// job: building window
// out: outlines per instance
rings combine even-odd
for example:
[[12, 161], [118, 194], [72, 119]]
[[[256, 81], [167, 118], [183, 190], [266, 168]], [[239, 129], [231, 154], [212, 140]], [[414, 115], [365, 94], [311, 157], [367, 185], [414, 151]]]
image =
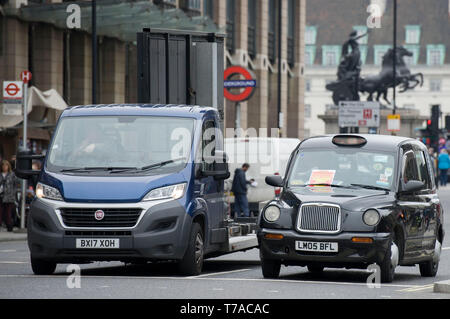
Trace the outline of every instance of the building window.
[[311, 105], [309, 104], [305, 104], [304, 109], [304, 118], [306, 119], [310, 119], [311, 117]]
[[235, 0], [227, 0], [227, 24], [226, 28], [227, 34], [226, 44], [228, 51], [232, 54], [234, 54], [236, 46], [235, 31], [235, 19], [236, 13]]
[[276, 36], [277, 8], [276, 1], [274, 0], [269, 0], [269, 20], [268, 41], [268, 47], [269, 58], [272, 64], [275, 62], [276, 48]]
[[257, 0], [248, 0], [248, 53], [249, 55], [253, 60], [256, 56], [256, 40], [257, 18]]
[[186, 1], [187, 7], [187, 9], [200, 11], [201, 7], [201, 0], [188, 0]]
[[367, 45], [360, 45], [360, 53], [361, 63], [364, 64], [366, 63], [367, 55], [368, 50]]
[[420, 40], [420, 26], [418, 25], [406, 25], [405, 28], [405, 42], [408, 44], [419, 44]]
[[434, 79], [430, 79], [429, 81], [430, 91], [433, 92], [440, 92], [441, 90], [441, 83], [442, 83], [441, 79], [436, 79], [436, 78]]
[[214, 15], [214, 0], [203, 0], [203, 15], [208, 17], [211, 19], [213, 19]]
[[4, 34], [5, 24], [5, 20], [2, 14], [0, 12], [0, 56], [4, 55], [3, 54], [4, 43]]
[[307, 92], [311, 92], [311, 81], [310, 79], [306, 79], [305, 82], [305, 91]]
[[404, 104], [403, 107], [405, 109], [415, 109], [415, 105], [413, 104]]
[[310, 136], [310, 130], [308, 129], [304, 129], [304, 138], [309, 138]]
[[445, 46], [443, 45], [427, 45], [427, 64], [431, 66], [444, 64], [445, 56]]
[[296, 14], [296, 1], [294, 0], [288, 0], [288, 44], [288, 62], [292, 68], [295, 64], [295, 28], [296, 22], [295, 18]]
[[315, 54], [316, 50], [315, 46], [311, 45], [307, 45], [305, 48], [305, 64], [308, 66], [313, 65], [315, 60]]
[[374, 64], [377, 65], [381, 65], [383, 60], [383, 58], [386, 53], [389, 49], [390, 48], [389, 45], [374, 45]]
[[325, 66], [334, 66], [338, 64], [340, 57], [340, 47], [338, 46], [331, 46], [326, 45], [322, 46], [322, 64]]
[[[367, 33], [367, 27], [365, 26], [354, 26], [353, 29], [354, 30], [356, 31], [358, 36]], [[358, 40], [357, 42], [360, 44], [367, 44], [368, 42], [368, 37], [367, 35], [359, 39]]]
[[305, 44], [308, 45], [315, 45], [316, 43], [317, 32], [317, 28], [314, 26], [306, 26], [305, 37]]
[[403, 46], [409, 51], [413, 53], [414, 54], [410, 57], [408, 56], [404, 56], [404, 60], [407, 65], [417, 65], [420, 52], [420, 46], [418, 45], [414, 45], [411, 44]]

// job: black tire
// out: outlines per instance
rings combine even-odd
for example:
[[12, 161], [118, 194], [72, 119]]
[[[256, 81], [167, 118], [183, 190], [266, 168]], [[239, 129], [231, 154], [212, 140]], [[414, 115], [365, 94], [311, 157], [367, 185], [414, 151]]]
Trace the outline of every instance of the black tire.
[[57, 263], [50, 261], [42, 259], [39, 259], [31, 257], [31, 264], [33, 272], [36, 275], [49, 275], [53, 274], [56, 268], [57, 264]]
[[190, 234], [188, 247], [182, 260], [179, 262], [178, 267], [181, 274], [188, 276], [193, 276], [200, 275], [202, 271], [204, 256], [204, 238], [203, 231], [201, 227], [198, 223], [193, 223], [191, 230], [191, 234]]
[[433, 259], [419, 264], [420, 273], [422, 277], [435, 277], [438, 271], [439, 265], [439, 259], [436, 263]]
[[268, 260], [262, 259], [261, 262], [262, 269], [262, 273], [264, 278], [275, 279], [279, 277], [281, 267], [281, 263], [277, 261], [272, 260]]
[[310, 264], [312, 265], [308, 265], [307, 268], [309, 272], [319, 274], [317, 273], [322, 273], [324, 269], [324, 267], [320, 265], [316, 265]]
[[384, 283], [390, 283], [394, 280], [395, 274], [395, 267], [392, 266], [391, 257], [391, 250], [392, 238], [391, 240], [388, 247], [388, 248], [384, 257], [384, 258], [381, 263], [378, 264], [380, 268], [381, 276], [381, 282]]

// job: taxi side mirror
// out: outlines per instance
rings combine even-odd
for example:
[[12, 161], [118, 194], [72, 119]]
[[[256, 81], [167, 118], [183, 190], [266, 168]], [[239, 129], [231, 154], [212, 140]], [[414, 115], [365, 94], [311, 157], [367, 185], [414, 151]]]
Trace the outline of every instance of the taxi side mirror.
[[425, 188], [425, 184], [421, 181], [415, 180], [409, 180], [402, 188], [401, 193], [413, 193], [421, 190]]
[[283, 187], [283, 180], [281, 176], [277, 175], [272, 175], [270, 176], [266, 176], [265, 180], [266, 184], [267, 184], [274, 187]]

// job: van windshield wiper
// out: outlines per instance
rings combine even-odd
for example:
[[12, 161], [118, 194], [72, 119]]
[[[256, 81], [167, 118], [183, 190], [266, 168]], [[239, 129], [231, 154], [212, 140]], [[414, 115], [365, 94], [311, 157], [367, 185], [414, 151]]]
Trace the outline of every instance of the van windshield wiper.
[[79, 168], [65, 169], [61, 170], [62, 173], [71, 172], [85, 172], [104, 171], [108, 171], [112, 173], [117, 173], [130, 170], [134, 170], [137, 168], [135, 167], [85, 167], [83, 168]]
[[152, 164], [147, 166], [142, 167], [140, 170], [141, 171], [147, 171], [156, 168], [162, 167], [167, 165], [173, 163], [187, 159], [184, 157], [180, 158], [179, 158], [171, 160], [164, 161], [157, 163]]
[[369, 185], [359, 184], [350, 184], [353, 186], [359, 187], [367, 189], [371, 189], [376, 190], [385, 191], [389, 192], [391, 190], [386, 188]]

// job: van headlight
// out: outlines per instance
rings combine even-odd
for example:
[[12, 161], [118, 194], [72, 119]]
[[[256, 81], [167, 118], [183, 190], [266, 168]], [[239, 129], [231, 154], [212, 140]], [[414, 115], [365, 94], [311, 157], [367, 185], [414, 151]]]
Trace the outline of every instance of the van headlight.
[[54, 200], [64, 201], [58, 189], [55, 188], [41, 183], [36, 184], [36, 196], [39, 198], [44, 198]]
[[143, 201], [149, 201], [165, 199], [171, 199], [175, 200], [183, 197], [185, 193], [186, 186], [186, 182], [181, 184], [173, 185], [165, 187], [163, 187], [151, 190], [144, 198]]
[[363, 215], [363, 220], [365, 224], [369, 226], [373, 226], [377, 225], [380, 220], [380, 215], [378, 211], [374, 209], [368, 209]]
[[274, 222], [278, 220], [280, 216], [280, 211], [279, 207], [275, 206], [276, 205], [271, 205], [266, 208], [264, 212], [264, 218], [269, 222]]

